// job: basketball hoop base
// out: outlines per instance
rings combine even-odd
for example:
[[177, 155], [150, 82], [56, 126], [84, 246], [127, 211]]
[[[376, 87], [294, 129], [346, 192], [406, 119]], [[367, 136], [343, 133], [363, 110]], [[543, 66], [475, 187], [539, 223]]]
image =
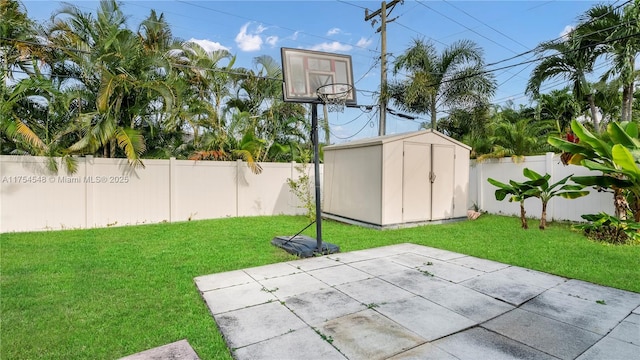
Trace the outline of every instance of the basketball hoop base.
[[316, 239], [303, 235], [298, 235], [296, 236], [278, 236], [272, 239], [271, 243], [276, 246], [292, 254], [302, 258], [332, 254], [340, 252], [339, 246], [325, 242], [321, 242], [321, 249], [318, 251], [317, 241]]

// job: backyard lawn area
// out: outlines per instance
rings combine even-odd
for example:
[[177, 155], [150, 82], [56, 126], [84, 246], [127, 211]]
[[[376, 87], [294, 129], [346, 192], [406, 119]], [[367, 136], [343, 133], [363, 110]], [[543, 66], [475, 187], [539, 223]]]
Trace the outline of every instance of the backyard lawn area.
[[[275, 216], [219, 219], [178, 223], [97, 229], [0, 234], [0, 359], [113, 359], [186, 338], [202, 359], [232, 359], [229, 352], [193, 281], [193, 277], [296, 259], [269, 243], [274, 236], [295, 234], [308, 223], [305, 217]], [[340, 246], [343, 252], [408, 242], [439, 248], [640, 293], [640, 246], [616, 246], [590, 241], [566, 224], [552, 223], [546, 231], [537, 230], [537, 220], [531, 220], [531, 230], [521, 230], [518, 218], [484, 215], [477, 220], [404, 229], [379, 231], [328, 221], [323, 222], [323, 239]], [[313, 225], [304, 233], [315, 238]]]

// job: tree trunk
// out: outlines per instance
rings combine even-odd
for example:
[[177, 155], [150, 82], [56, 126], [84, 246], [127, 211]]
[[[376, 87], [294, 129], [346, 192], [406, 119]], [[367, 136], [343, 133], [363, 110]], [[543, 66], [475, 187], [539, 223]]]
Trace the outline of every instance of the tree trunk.
[[596, 108], [593, 94], [589, 94], [587, 97], [588, 99], [591, 115], [595, 133], [600, 133], [600, 127], [599, 120], [597, 117], [597, 112]]
[[628, 113], [629, 100], [630, 96], [629, 95], [629, 89], [627, 85], [624, 85], [623, 87], [621, 117], [621, 121], [623, 122], [628, 120], [628, 116], [629, 112]]
[[523, 229], [528, 229], [528, 225], [527, 223], [526, 216], [525, 218], [526, 212], [524, 206], [524, 201], [521, 201], [520, 204], [520, 215], [521, 225]]
[[437, 121], [436, 112], [435, 96], [430, 107], [431, 117], [431, 127], [433, 131], [437, 130]]
[[640, 198], [639, 198], [636, 196], [634, 196], [633, 205], [633, 209], [632, 209], [634, 217], [634, 219], [636, 222], [640, 222]]
[[542, 201], [542, 211], [540, 221], [539, 229], [541, 230], [545, 230], [546, 228], [546, 218], [547, 206], [547, 202]]
[[330, 125], [329, 123], [327, 106], [326, 104], [323, 105], [323, 109], [324, 121], [322, 122], [323, 128], [323, 130], [325, 134], [325, 145], [330, 145]]
[[623, 114], [622, 121], [632, 121], [632, 115], [634, 95], [634, 84], [633, 80], [630, 84], [626, 85], [623, 89]]
[[623, 220], [627, 220], [627, 212], [628, 204], [623, 190], [615, 187], [614, 192], [614, 203], [615, 215], [618, 219]]

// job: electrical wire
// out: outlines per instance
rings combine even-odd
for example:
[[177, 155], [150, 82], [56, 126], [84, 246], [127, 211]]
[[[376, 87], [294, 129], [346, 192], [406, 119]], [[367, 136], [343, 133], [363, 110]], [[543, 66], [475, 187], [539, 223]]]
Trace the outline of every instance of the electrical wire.
[[464, 24], [442, 13], [427, 5], [420, 1], [417, 1], [417, 3], [444, 17], [457, 24], [463, 27], [481, 37], [495, 44], [496, 45], [516, 54], [518, 53], [512, 49], [507, 47], [502, 44], [501, 44], [470, 28]]
[[488, 24], [474, 16], [466, 11], [455, 5], [450, 1], [448, 0], [444, 0], [444, 2], [448, 5], [453, 7], [458, 10], [462, 12], [473, 19], [479, 22], [485, 26], [501, 35], [519, 45], [527, 49], [529, 48], [528, 46], [497, 29]]

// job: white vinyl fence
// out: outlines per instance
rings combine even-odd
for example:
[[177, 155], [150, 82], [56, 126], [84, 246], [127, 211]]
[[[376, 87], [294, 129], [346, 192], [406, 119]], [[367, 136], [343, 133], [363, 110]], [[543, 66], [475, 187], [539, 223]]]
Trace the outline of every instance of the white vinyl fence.
[[[287, 182], [287, 178], [298, 179], [299, 175], [295, 163], [261, 163], [263, 170], [260, 175], [253, 174], [244, 162], [195, 161], [183, 160], [144, 160], [145, 168], [131, 168], [124, 159], [94, 158], [90, 156], [78, 158], [78, 172], [69, 175], [62, 169], [56, 174], [47, 171], [45, 165], [47, 159], [43, 157], [17, 156], [0, 156], [0, 233], [9, 232], [114, 226], [244, 216], [288, 214], [304, 214], [299, 201], [291, 192]], [[313, 182], [313, 170], [311, 165], [309, 174]]]
[[[131, 168], [125, 160], [87, 157], [78, 158], [78, 172], [70, 175], [61, 170], [55, 175], [45, 169], [46, 158], [25, 156], [0, 156], [0, 233], [9, 232], [114, 226], [244, 216], [291, 214], [304, 214], [299, 201], [291, 192], [287, 183], [288, 178], [298, 179], [299, 174], [294, 163], [262, 163], [263, 171], [260, 175], [252, 174], [243, 161], [231, 162], [175, 160], [144, 160], [145, 168]], [[472, 161], [470, 170], [469, 207], [477, 206], [481, 210], [496, 214], [519, 215], [519, 204], [494, 200], [495, 187], [487, 182], [488, 177], [504, 182], [525, 180], [521, 170], [527, 167], [541, 174], [550, 173], [552, 183], [568, 175], [586, 175], [592, 172], [580, 166], [564, 166], [557, 155], [549, 153], [542, 156], [526, 157], [525, 161], [517, 164], [508, 158], [477, 163]], [[588, 196], [572, 200], [554, 198], [549, 204], [547, 216], [549, 220], [582, 221], [581, 215], [604, 211], [613, 215], [613, 199], [610, 193], [599, 193], [592, 189]], [[539, 218], [541, 211], [539, 199], [526, 199], [525, 204], [527, 216]], [[308, 170], [313, 185], [313, 168], [309, 165]]]
[[[543, 175], [547, 173], [551, 175], [550, 184], [554, 183], [569, 175], [581, 176], [601, 173], [591, 171], [581, 166], [563, 165], [559, 156], [549, 152], [545, 155], [526, 157], [522, 163], [515, 163], [509, 158], [487, 160], [482, 162], [472, 161], [470, 173], [469, 206], [476, 206], [481, 210], [496, 214], [520, 215], [519, 203], [511, 203], [506, 199], [502, 201], [496, 201], [494, 194], [497, 188], [486, 181], [489, 177], [508, 184], [509, 179], [520, 182], [527, 180], [523, 174], [523, 168], [529, 168]], [[584, 221], [580, 215], [604, 212], [614, 214], [613, 194], [606, 192], [599, 192], [589, 187], [590, 194], [584, 197], [576, 199], [567, 199], [556, 197], [550, 201], [547, 210], [547, 220], [557, 220]], [[539, 199], [531, 198], [525, 200], [525, 209], [527, 213], [527, 217], [540, 218], [541, 212], [541, 204]]]

